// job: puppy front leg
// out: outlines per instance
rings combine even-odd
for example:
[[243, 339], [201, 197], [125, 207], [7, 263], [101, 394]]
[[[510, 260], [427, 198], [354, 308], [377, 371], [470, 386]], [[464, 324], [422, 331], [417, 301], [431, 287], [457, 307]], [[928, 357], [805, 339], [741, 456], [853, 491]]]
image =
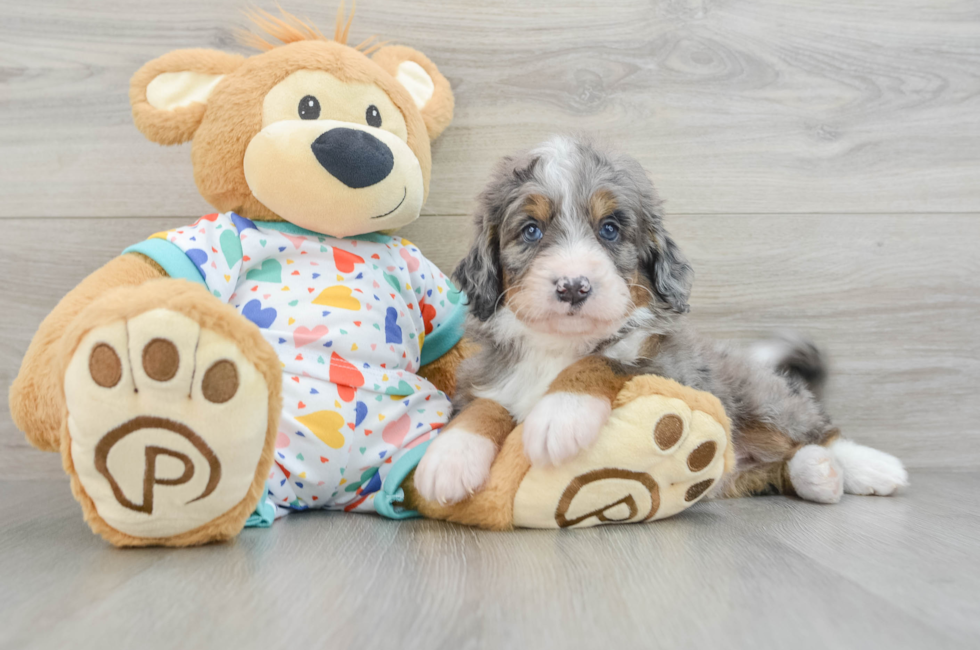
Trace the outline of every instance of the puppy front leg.
[[495, 401], [487, 399], [476, 399], [468, 404], [430, 444], [416, 470], [414, 476], [415, 487], [423, 498], [444, 505], [457, 503], [483, 488], [490, 477], [490, 468], [504, 439], [514, 429], [514, 423], [508, 411]]
[[523, 439], [525, 453], [533, 465], [558, 465], [592, 444], [609, 418], [613, 400], [631, 375], [624, 373], [616, 362], [597, 356], [588, 356], [564, 369], [552, 383], [544, 397], [534, 407], [524, 422]]

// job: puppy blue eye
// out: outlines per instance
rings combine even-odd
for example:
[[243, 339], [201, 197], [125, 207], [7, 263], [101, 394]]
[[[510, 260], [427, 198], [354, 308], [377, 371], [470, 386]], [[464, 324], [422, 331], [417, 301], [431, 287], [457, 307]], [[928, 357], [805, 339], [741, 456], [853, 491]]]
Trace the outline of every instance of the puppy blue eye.
[[543, 233], [537, 225], [533, 224], [529, 224], [522, 229], [522, 236], [525, 241], [529, 243], [533, 243], [538, 241], [543, 237]]
[[609, 221], [601, 225], [599, 231], [599, 236], [608, 241], [614, 241], [619, 238], [620, 231], [619, 226], [614, 222]]

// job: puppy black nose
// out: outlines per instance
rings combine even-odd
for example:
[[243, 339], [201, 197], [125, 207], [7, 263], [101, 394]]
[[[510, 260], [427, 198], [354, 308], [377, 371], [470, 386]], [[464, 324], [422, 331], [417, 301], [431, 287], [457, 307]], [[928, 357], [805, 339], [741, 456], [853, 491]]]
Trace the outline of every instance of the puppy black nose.
[[337, 127], [322, 134], [310, 145], [315, 157], [324, 169], [347, 186], [353, 189], [368, 187], [385, 179], [393, 169], [394, 157], [389, 147], [371, 134], [361, 130]]
[[586, 300], [591, 293], [592, 289], [588, 278], [582, 276], [573, 278], [562, 277], [556, 281], [556, 292], [558, 299], [562, 302], [567, 302], [574, 306]]

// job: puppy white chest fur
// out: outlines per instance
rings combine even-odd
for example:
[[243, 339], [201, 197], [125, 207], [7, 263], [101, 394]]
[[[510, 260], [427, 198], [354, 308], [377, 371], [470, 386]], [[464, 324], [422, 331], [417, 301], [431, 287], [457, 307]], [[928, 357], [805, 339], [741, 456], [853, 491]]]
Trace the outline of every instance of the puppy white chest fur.
[[508, 410], [517, 422], [522, 422], [534, 406], [545, 394], [550, 385], [560, 372], [582, 357], [566, 349], [563, 353], [550, 349], [529, 349], [510, 371], [492, 385], [478, 387], [473, 393], [478, 397], [494, 400]]
[[573, 338], [539, 333], [531, 330], [515, 318], [509, 310], [505, 309], [496, 316], [494, 325], [498, 339], [519, 342], [521, 353], [518, 360], [491, 383], [474, 386], [473, 393], [476, 397], [494, 400], [508, 410], [517, 422], [522, 422], [545, 394], [549, 386], [562, 370], [590, 353], [595, 341], [578, 340]]

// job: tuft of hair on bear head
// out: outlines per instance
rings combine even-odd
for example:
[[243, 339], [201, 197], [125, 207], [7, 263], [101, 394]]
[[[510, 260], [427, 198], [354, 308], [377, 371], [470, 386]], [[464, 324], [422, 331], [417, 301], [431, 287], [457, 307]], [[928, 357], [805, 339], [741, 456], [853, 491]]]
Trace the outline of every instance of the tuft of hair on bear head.
[[[345, 2], [339, 4], [333, 38], [328, 37], [308, 18], [301, 18], [285, 10], [277, 4], [280, 16], [276, 16], [264, 10], [256, 8], [244, 12], [247, 18], [264, 33], [279, 42], [275, 43], [256, 33], [240, 29], [236, 31], [237, 40], [244, 45], [263, 51], [268, 51], [280, 46], [303, 41], [333, 41], [346, 46], [356, 9], [356, 2], [352, 3], [350, 14], [345, 16]], [[360, 43], [350, 46], [368, 56], [390, 43], [390, 41], [377, 41], [377, 35], [372, 35]]]

